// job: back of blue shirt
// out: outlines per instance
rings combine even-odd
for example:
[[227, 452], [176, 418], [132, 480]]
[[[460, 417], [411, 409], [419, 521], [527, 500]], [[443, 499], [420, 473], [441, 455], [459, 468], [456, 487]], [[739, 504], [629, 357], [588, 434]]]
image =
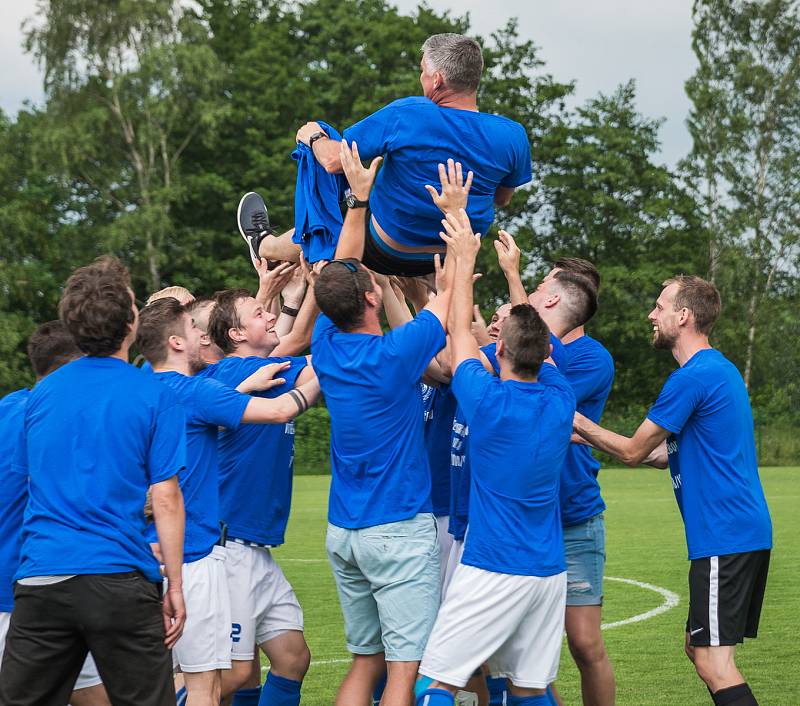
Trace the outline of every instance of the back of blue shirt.
[[177, 475], [186, 467], [185, 414], [174, 393], [156, 378], [116, 358], [83, 357], [61, 367], [39, 382], [30, 395], [25, 416], [26, 441], [16, 461], [20, 472], [29, 474], [29, 499], [24, 518], [20, 567], [15, 578], [49, 575], [119, 573], [140, 570], [152, 582], [161, 582], [160, 569], [145, 537], [144, 506], [148, 487]]
[[551, 364], [543, 364], [536, 382], [503, 381], [487, 372], [477, 359], [469, 359], [459, 365], [453, 378], [453, 389], [470, 427], [470, 453], [471, 483], [469, 509], [469, 526], [461, 563], [489, 571], [518, 575], [549, 576], [566, 570], [558, 496], [561, 470], [570, 440], [576, 400], [565, 378]]
[[705, 349], [697, 352], [668, 378], [657, 400], [648, 413], [648, 419], [672, 434], [667, 440], [670, 471], [676, 498], [684, 520], [689, 559], [768, 549], [772, 546], [771, 520], [758, 473], [752, 414], [747, 390], [738, 369], [716, 349]]
[[12, 463], [24, 441], [24, 421], [25, 409], [30, 390], [22, 389], [7, 395], [0, 400], [0, 612], [11, 612], [13, 608], [13, 579], [19, 564], [19, 556], [24, 508], [27, 500], [28, 484], [27, 475]]
[[465, 176], [468, 170], [475, 172], [467, 209], [475, 233], [486, 234], [494, 219], [494, 195], [498, 186], [516, 187], [531, 181], [531, 155], [527, 133], [522, 125], [504, 117], [480, 112], [440, 107], [426, 97], [416, 96], [397, 100], [344, 131], [348, 143], [356, 140], [362, 160], [384, 155], [384, 161], [370, 197], [370, 207], [378, 223], [388, 235], [401, 243], [413, 246], [440, 245], [441, 213], [433, 203], [424, 185], [439, 185], [438, 166], [451, 158], [462, 163]]
[[[587, 334], [567, 344], [565, 348], [569, 361], [565, 375], [576, 397], [577, 411], [598, 424], [613, 383], [615, 371], [613, 359], [604, 346]], [[569, 448], [562, 473], [560, 495], [562, 523], [567, 526], [580, 524], [603, 512], [605, 508], [597, 478], [601, 463], [593, 456], [590, 446], [572, 443]]]
[[450, 467], [452, 426], [457, 404], [449, 385], [443, 384], [435, 387], [420, 383], [425, 427], [424, 436], [431, 472], [431, 498], [434, 515], [438, 517], [448, 516], [450, 507]]
[[[157, 379], [172, 389], [183, 406], [186, 418], [187, 461], [185, 470], [178, 475], [184, 501], [186, 518], [184, 548], [184, 562], [189, 563], [201, 559], [209, 554], [219, 538], [219, 472], [217, 434], [220, 426], [232, 431], [237, 429], [250, 397], [222, 384], [215, 380], [204, 377], [189, 377], [176, 372], [160, 372], [155, 374]], [[148, 539], [152, 542], [157, 541], [154, 524], [148, 527]]]
[[414, 320], [381, 336], [377, 335], [340, 332], [326, 316], [320, 315], [315, 326], [311, 347], [315, 369], [330, 413], [332, 478], [329, 505], [329, 522], [340, 527], [354, 529], [407, 519], [419, 513], [432, 511], [430, 470], [424, 441], [423, 410], [418, 382], [431, 359], [445, 344], [445, 331], [435, 315], [424, 309]]
[[[219, 492], [220, 518], [228, 525], [228, 536], [274, 546], [283, 544], [291, 506], [294, 448], [294, 421], [286, 424], [243, 424], [235, 428], [225, 428], [219, 432], [218, 439], [220, 478]], [[291, 361], [291, 367], [279, 374], [286, 382], [256, 395], [270, 398], [279, 396], [294, 388], [298, 377], [307, 364], [306, 357], [244, 357], [228, 356], [204, 371], [205, 377], [210, 377], [227, 386], [234, 388], [265, 364]]]

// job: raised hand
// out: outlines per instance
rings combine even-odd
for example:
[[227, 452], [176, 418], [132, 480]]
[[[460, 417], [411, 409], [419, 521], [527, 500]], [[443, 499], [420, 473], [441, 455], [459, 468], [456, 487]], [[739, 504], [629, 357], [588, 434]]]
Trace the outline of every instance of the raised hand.
[[463, 177], [463, 172], [461, 162], [455, 162], [452, 158], [447, 160], [447, 170], [444, 164], [439, 163], [438, 167], [441, 189], [441, 194], [431, 185], [425, 186], [435, 204], [444, 214], [456, 212], [460, 209], [465, 209], [468, 201], [468, 196], [473, 180], [473, 172], [469, 171], [465, 181]]
[[318, 122], [308, 122], [300, 128], [299, 128], [296, 134], [296, 142], [308, 145], [310, 140], [311, 136], [317, 132], [324, 132]]
[[500, 230], [498, 234], [498, 239], [493, 242], [496, 250], [499, 264], [504, 273], [518, 273], [520, 266], [520, 251], [514, 239], [509, 233], [504, 230]]
[[476, 340], [481, 347], [492, 342], [489, 336], [486, 323], [482, 315], [478, 305], [473, 305], [473, 319], [471, 331]]
[[267, 303], [273, 300], [283, 289], [289, 283], [298, 267], [298, 265], [287, 262], [283, 262], [273, 269], [269, 269], [267, 260], [262, 257], [259, 261], [253, 260], [253, 263], [259, 278], [259, 289], [255, 299], [262, 303]]
[[348, 144], [346, 140], [342, 140], [340, 151], [341, 162], [343, 171], [348, 181], [352, 194], [359, 200], [364, 201], [368, 200], [371, 189], [374, 182], [378, 167], [382, 161], [382, 157], [375, 157], [368, 168], [363, 167], [360, 159], [356, 142], [352, 142], [352, 149]]
[[306, 286], [308, 269], [301, 251], [301, 258], [299, 266], [293, 270], [290, 278], [287, 284], [282, 288], [281, 292], [283, 299], [285, 305], [298, 309], [302, 301]]
[[248, 393], [265, 391], [285, 383], [285, 378], [280, 377], [276, 378], [275, 375], [289, 368], [291, 364], [290, 360], [279, 363], [265, 364], [253, 373], [235, 388], [240, 392]]
[[448, 213], [442, 221], [445, 232], [440, 232], [440, 236], [447, 246], [447, 255], [462, 259], [474, 261], [480, 246], [480, 234], [474, 234], [466, 211], [462, 208], [456, 214]]

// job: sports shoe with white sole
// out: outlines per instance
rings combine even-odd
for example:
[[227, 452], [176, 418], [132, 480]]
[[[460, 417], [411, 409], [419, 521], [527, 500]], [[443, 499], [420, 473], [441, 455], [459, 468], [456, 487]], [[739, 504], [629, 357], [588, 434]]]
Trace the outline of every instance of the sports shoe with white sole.
[[270, 225], [266, 204], [261, 196], [254, 192], [248, 192], [241, 198], [237, 210], [237, 223], [239, 231], [248, 246], [251, 258], [257, 261], [261, 259], [259, 252], [259, 246], [265, 237], [275, 232]]

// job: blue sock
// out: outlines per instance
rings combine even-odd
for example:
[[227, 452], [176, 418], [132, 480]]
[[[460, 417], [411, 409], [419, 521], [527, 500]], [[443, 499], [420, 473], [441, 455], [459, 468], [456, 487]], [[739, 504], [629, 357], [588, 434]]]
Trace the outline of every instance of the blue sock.
[[551, 706], [559, 706], [558, 702], [556, 699], [551, 686], [547, 686], [546, 695], [548, 699], [547, 703]]
[[181, 687], [176, 693], [176, 706], [184, 706], [186, 702], [187, 697], [187, 693], [185, 687]]
[[455, 701], [452, 693], [443, 689], [426, 689], [416, 697], [416, 706], [454, 706]]
[[509, 694], [507, 705], [510, 706], [547, 706], [551, 703], [549, 697], [545, 694], [534, 696], [516, 696]]
[[507, 682], [506, 678], [502, 677], [498, 678], [487, 676], [486, 680], [489, 693], [489, 706], [502, 706], [506, 694]]
[[302, 682], [290, 679], [276, 675], [270, 671], [267, 675], [258, 704], [260, 706], [299, 706], [300, 703]]
[[232, 702], [232, 706], [258, 706], [260, 700], [261, 690], [261, 686], [257, 687], [245, 689], [241, 689], [235, 692]]
[[384, 673], [377, 683], [374, 689], [373, 694], [373, 700], [374, 706], [378, 706], [381, 699], [386, 686], [388, 674], [389, 673], [385, 672]]

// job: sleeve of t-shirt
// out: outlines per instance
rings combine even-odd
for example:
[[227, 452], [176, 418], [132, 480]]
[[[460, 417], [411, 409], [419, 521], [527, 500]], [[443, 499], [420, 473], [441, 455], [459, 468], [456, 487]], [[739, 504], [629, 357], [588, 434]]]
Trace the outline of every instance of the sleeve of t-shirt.
[[700, 382], [690, 375], [684, 374], [680, 368], [671, 374], [664, 385], [656, 401], [650, 409], [647, 416], [652, 422], [672, 433], [679, 433], [703, 398], [703, 388]]
[[520, 125], [516, 125], [517, 133], [512, 143], [513, 155], [513, 160], [510, 171], [506, 177], [500, 182], [500, 186], [512, 188], [526, 184], [532, 180], [532, 164], [529, 141], [525, 129]]
[[560, 396], [564, 397], [566, 402], [570, 405], [574, 411], [576, 405], [575, 400], [575, 396], [571, 386], [567, 379], [560, 371], [557, 367], [549, 363], [543, 363], [536, 380], [541, 384], [556, 391]]
[[185, 414], [182, 406], [172, 394], [166, 394], [166, 387], [160, 399], [154, 426], [152, 432], [147, 457], [148, 482], [152, 485], [166, 480], [176, 475], [186, 467], [186, 449]]
[[330, 336], [338, 330], [331, 320], [324, 314], [320, 313], [317, 318], [312, 334], [311, 344], [312, 348], [322, 340]]
[[609, 382], [609, 370], [606, 360], [595, 351], [588, 349], [569, 357], [569, 364], [566, 376], [572, 388], [578, 404], [593, 397], [605, 389]]
[[446, 340], [445, 332], [438, 318], [429, 311], [424, 310], [411, 321], [389, 332], [385, 336], [384, 345], [389, 356], [398, 358], [402, 368], [409, 379], [418, 380], [422, 375], [433, 357], [445, 346]]
[[550, 356], [558, 369], [563, 374], [567, 371], [569, 364], [569, 358], [565, 347], [557, 336], [551, 332], [550, 335], [550, 341], [553, 346], [551, 356]]
[[462, 361], [457, 368], [452, 379], [451, 386], [458, 402], [459, 407], [467, 421], [468, 426], [472, 424], [484, 400], [492, 387], [496, 384], [497, 378], [486, 370], [478, 359], [470, 358]]
[[208, 424], [224, 427], [230, 430], [236, 429], [240, 424], [242, 415], [251, 399], [249, 395], [241, 393], [236, 390], [213, 379], [201, 379], [203, 384], [198, 384], [195, 390], [195, 408], [199, 417]]
[[497, 358], [496, 348], [496, 344], [497, 343], [493, 342], [480, 348], [481, 352], [485, 355], [496, 373], [499, 374], [500, 370], [499, 362]]
[[349, 143], [356, 141], [360, 157], [364, 160], [369, 160], [377, 156], [385, 154], [391, 150], [392, 141], [397, 132], [398, 110], [395, 103], [391, 103], [346, 129], [343, 134], [344, 139]]

